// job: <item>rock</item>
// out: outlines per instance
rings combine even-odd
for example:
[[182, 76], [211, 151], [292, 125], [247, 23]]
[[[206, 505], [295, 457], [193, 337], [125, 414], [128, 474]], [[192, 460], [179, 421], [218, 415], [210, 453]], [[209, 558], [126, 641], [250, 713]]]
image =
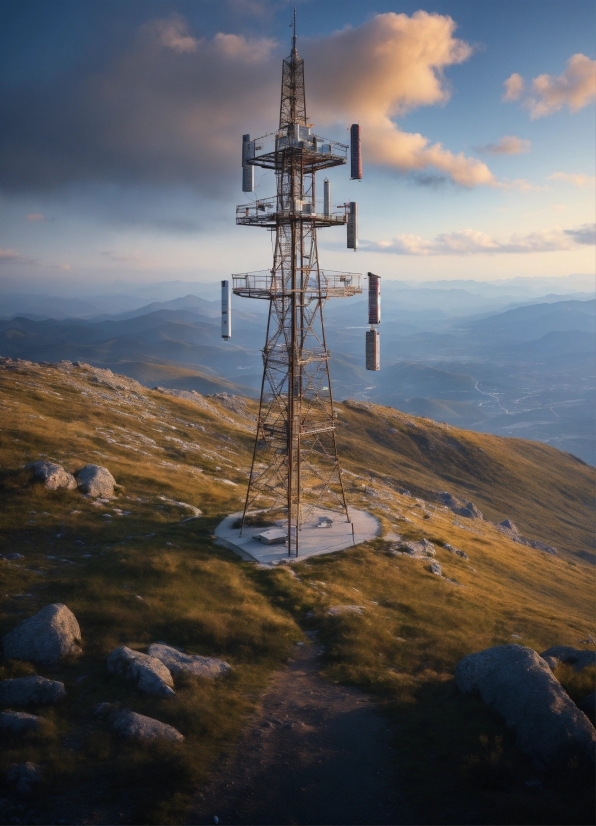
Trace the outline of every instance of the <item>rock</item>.
[[519, 530], [511, 520], [506, 519], [497, 524], [497, 528], [501, 528], [515, 535], [519, 536], [520, 534]]
[[46, 606], [33, 616], [27, 619], [3, 637], [3, 650], [5, 659], [18, 659], [47, 666], [56, 664], [65, 657], [79, 656], [82, 652], [80, 628], [75, 616], [65, 605], [58, 603]]
[[438, 576], [442, 576], [443, 572], [442, 573], [442, 568], [438, 562], [434, 561], [432, 561], [429, 566], [429, 571], [433, 574]]
[[137, 688], [142, 692], [156, 696], [171, 697], [175, 695], [172, 676], [167, 667], [158, 659], [122, 646], [112, 651], [107, 660], [108, 671], [112, 674], [124, 677], [128, 681], [135, 683]]
[[574, 754], [594, 762], [596, 742], [596, 732], [585, 714], [579, 710], [552, 674], [548, 666], [534, 650], [515, 644], [493, 647], [465, 657], [456, 665], [455, 676], [458, 687], [464, 693], [478, 691], [483, 700], [502, 716], [507, 726], [515, 730], [517, 743], [521, 750], [546, 765], [552, 765]]
[[443, 492], [438, 495], [444, 505], [451, 509], [456, 514], [467, 518], [483, 520], [483, 515], [475, 505], [471, 502], [465, 502], [455, 497], [451, 494], [447, 492]]
[[580, 672], [586, 667], [596, 665], [596, 651], [576, 649], [570, 646], [558, 645], [560, 646], [552, 646], [543, 652], [540, 656], [544, 658], [549, 658], [568, 665], [572, 665], [575, 671]]
[[552, 555], [556, 555], [557, 553], [556, 549], [537, 540], [528, 539], [522, 536], [516, 526], [508, 519], [506, 519], [496, 525], [497, 529], [512, 541], [525, 545]]
[[176, 742], [181, 742], [185, 738], [178, 730], [171, 726], [154, 719], [129, 710], [122, 710], [112, 715], [110, 722], [110, 727], [124, 738], [143, 742], [164, 740]]
[[464, 559], [469, 559], [468, 555], [463, 551], [454, 547], [448, 543], [443, 544], [444, 551], [445, 550]]
[[401, 543], [394, 548], [397, 553], [407, 555], [419, 559], [426, 559], [430, 557], [434, 557], [436, 553], [434, 545], [428, 539], [423, 539], [417, 542]]
[[60, 465], [47, 461], [40, 461], [25, 465], [25, 469], [33, 471], [32, 479], [35, 481], [43, 482], [45, 489], [53, 491], [59, 489], [73, 490], [77, 487], [77, 483], [73, 475], [68, 472]]
[[544, 660], [552, 671], [553, 670], [557, 667], [559, 661], [555, 658], [547, 655], [548, 656], [541, 655]]
[[79, 488], [82, 492], [93, 497], [98, 497], [109, 498], [113, 497], [116, 484], [115, 479], [107, 468], [95, 465], [86, 465], [74, 474]]
[[587, 715], [593, 718], [596, 712], [596, 691], [595, 691], [585, 697], [578, 703], [578, 707]]
[[363, 606], [355, 605], [339, 605], [328, 608], [327, 615], [334, 617], [344, 614], [362, 614], [363, 610], [364, 610]]
[[40, 784], [42, 780], [42, 772], [40, 766], [30, 761], [19, 764], [12, 764], [7, 773], [7, 779], [10, 784], [15, 787], [17, 793], [23, 795], [30, 795]]
[[156, 643], [149, 646], [148, 651], [149, 656], [157, 659], [165, 665], [172, 674], [185, 673], [202, 677], [214, 678], [223, 676], [231, 671], [231, 666], [226, 662], [220, 659], [195, 655], [188, 655], [170, 646], [160, 643]]
[[14, 706], [45, 705], [52, 705], [63, 699], [66, 695], [65, 687], [62, 682], [52, 680], [39, 676], [24, 677], [4, 680], [0, 682], [0, 707], [7, 708]]
[[41, 717], [24, 712], [6, 711], [0, 713], [0, 730], [16, 733], [25, 733], [29, 731], [34, 731], [38, 729]]

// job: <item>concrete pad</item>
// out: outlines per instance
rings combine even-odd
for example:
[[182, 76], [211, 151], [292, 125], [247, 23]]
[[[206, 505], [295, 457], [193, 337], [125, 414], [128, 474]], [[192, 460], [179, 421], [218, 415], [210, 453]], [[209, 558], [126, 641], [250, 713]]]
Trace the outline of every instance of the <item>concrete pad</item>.
[[[320, 508], [314, 508], [299, 533], [299, 560], [314, 556], [340, 551], [372, 539], [381, 534], [381, 525], [378, 519], [368, 512], [350, 509], [351, 524], [345, 521], [345, 516]], [[241, 538], [239, 529], [231, 527], [242, 515], [241, 511], [227, 517], [216, 527], [215, 532], [218, 543], [232, 550], [243, 558], [270, 566], [289, 559], [288, 552], [288, 544], [267, 545], [258, 540], [257, 536], [264, 531], [263, 527], [245, 527]], [[318, 527], [321, 518], [330, 518], [334, 520], [331, 527]], [[280, 527], [287, 527], [282, 520], [275, 523]], [[293, 554], [291, 559], [297, 558]]]

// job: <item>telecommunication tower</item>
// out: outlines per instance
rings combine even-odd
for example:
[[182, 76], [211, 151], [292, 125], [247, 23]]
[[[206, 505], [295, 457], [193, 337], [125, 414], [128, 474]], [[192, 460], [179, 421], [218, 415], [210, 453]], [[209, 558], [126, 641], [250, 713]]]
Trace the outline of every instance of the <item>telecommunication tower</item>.
[[[264, 227], [275, 233], [273, 266], [269, 270], [232, 275], [234, 295], [270, 301], [263, 360], [264, 366], [256, 436], [241, 529], [249, 512], [256, 509], [280, 509], [287, 517], [288, 556], [299, 556], [301, 527], [315, 506], [334, 511], [351, 522], [337, 454], [335, 423], [323, 313], [324, 304], [329, 298], [353, 296], [362, 292], [360, 273], [326, 271], [320, 268], [317, 245], [317, 229], [347, 225], [347, 247], [357, 249], [357, 208], [354, 202], [332, 207], [329, 180], [324, 181], [322, 202], [317, 200], [315, 173], [346, 164], [349, 146], [314, 135], [306, 114], [304, 60], [297, 54], [295, 16], [291, 52], [283, 61], [279, 130], [254, 140], [244, 134], [242, 146], [243, 191], [253, 192], [255, 166], [275, 172], [277, 188], [276, 196], [236, 207], [236, 224]], [[351, 178], [361, 178], [360, 130], [357, 124], [351, 127]], [[229, 290], [222, 282], [224, 304]]]

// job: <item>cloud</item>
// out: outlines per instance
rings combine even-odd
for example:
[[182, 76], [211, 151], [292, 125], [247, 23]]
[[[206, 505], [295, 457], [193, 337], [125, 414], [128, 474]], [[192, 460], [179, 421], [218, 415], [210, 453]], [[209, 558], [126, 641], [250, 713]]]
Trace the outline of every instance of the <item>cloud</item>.
[[13, 249], [9, 248], [4, 248], [0, 247], [0, 263], [4, 262], [8, 262], [13, 263], [19, 260], [21, 257], [17, 251]]
[[502, 101], [514, 101], [519, 99], [523, 93], [525, 86], [524, 78], [519, 73], [513, 73], [508, 79], [504, 81], [505, 91], [502, 97]]
[[[143, 24], [125, 47], [98, 49], [104, 63], [57, 76], [43, 84], [14, 87], [6, 77], [0, 87], [0, 102], [7, 126], [0, 136], [0, 186], [6, 191], [40, 190], [91, 182], [129, 185], [185, 186], [211, 197], [228, 191], [238, 177], [239, 142], [242, 133], [260, 134], [275, 127], [282, 57], [289, 50], [270, 38], [220, 33], [210, 38], [195, 35], [179, 14]], [[309, 115], [321, 126], [335, 132], [358, 120], [362, 125], [365, 162], [394, 169], [400, 173], [445, 178], [463, 187], [497, 184], [485, 162], [452, 150], [418, 133], [406, 133], [395, 120], [416, 107], [446, 104], [452, 93], [444, 71], [470, 58], [473, 48], [455, 36], [456, 25], [451, 17], [419, 11], [410, 16], [395, 13], [377, 14], [359, 27], [348, 27], [321, 38], [300, 40], [299, 46], [306, 59], [306, 80]]]
[[577, 244], [594, 244], [594, 225], [587, 224], [576, 229], [566, 230], [558, 228], [528, 234], [524, 236], [512, 235], [507, 241], [500, 241], [485, 233], [471, 229], [467, 229], [457, 232], [441, 234], [430, 240], [411, 234], [405, 234], [398, 236], [391, 241], [361, 241], [361, 247], [371, 252], [382, 252], [400, 255], [431, 256], [447, 255], [465, 256], [479, 254], [501, 254], [551, 252], [571, 249]]
[[596, 176], [589, 176], [582, 173], [575, 173], [555, 172], [546, 179], [555, 181], [560, 180], [571, 184], [580, 188], [588, 185], [593, 186], [596, 182]]
[[[579, 52], [570, 58], [563, 73], [558, 76], [542, 74], [532, 80], [530, 93], [523, 99], [523, 106], [529, 110], [531, 119], [537, 119], [554, 113], [566, 106], [570, 112], [575, 112], [585, 107], [596, 98], [596, 60], [592, 60]], [[511, 101], [520, 99], [526, 86], [520, 75], [514, 73], [505, 82], [506, 91], [502, 100]]]
[[26, 217], [27, 221], [34, 222], [36, 222], [45, 221], [45, 217], [43, 214], [39, 213], [29, 213]]
[[530, 152], [531, 148], [531, 141], [514, 136], [503, 136], [497, 143], [474, 147], [475, 151], [488, 153], [494, 155], [501, 155], [499, 154], [512, 155], [521, 154]]
[[130, 253], [121, 253], [111, 250], [101, 251], [100, 255], [112, 262], [123, 264], [131, 265], [135, 267], [151, 267], [155, 262], [145, 256], [139, 251], [134, 251]]

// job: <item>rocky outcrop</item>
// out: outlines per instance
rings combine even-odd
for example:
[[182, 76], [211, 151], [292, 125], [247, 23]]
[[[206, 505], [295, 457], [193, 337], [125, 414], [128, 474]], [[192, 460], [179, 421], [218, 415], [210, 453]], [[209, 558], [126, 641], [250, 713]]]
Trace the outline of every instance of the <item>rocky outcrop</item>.
[[25, 469], [32, 471], [32, 481], [41, 482], [47, 490], [53, 491], [60, 489], [73, 490], [77, 488], [77, 483], [73, 475], [64, 469], [62, 466], [49, 461], [39, 461], [25, 465]]
[[41, 783], [42, 779], [42, 772], [40, 766], [30, 761], [19, 764], [13, 764], [9, 769], [7, 773], [7, 779], [9, 784], [14, 787], [17, 793], [24, 796], [32, 794]]
[[450, 553], [458, 556], [464, 559], [469, 559], [468, 555], [463, 551], [454, 547], [448, 543], [443, 544], [443, 549]]
[[438, 495], [443, 504], [458, 515], [466, 518], [482, 520], [484, 516], [472, 502], [465, 502], [455, 497], [451, 494], [447, 492], [441, 492]]
[[339, 616], [345, 614], [362, 614], [364, 609], [362, 606], [356, 605], [337, 605], [329, 608], [327, 612], [328, 616], [334, 617]]
[[[596, 666], [596, 651], [576, 649], [570, 646], [558, 645], [551, 647], [543, 652], [540, 656], [546, 660], [553, 668], [560, 662], [564, 664], [573, 666], [573, 669], [578, 672], [589, 666]], [[554, 666], [550, 664], [552, 660], [556, 663]]]
[[0, 682], [0, 707], [9, 708], [16, 706], [54, 705], [66, 696], [65, 685], [61, 682], [52, 680], [39, 676], [24, 677], [4, 680]]
[[173, 689], [174, 684], [170, 671], [159, 659], [130, 649], [126, 645], [111, 651], [107, 661], [108, 670], [111, 674], [123, 677], [128, 681], [133, 682], [140, 691], [152, 695], [164, 697], [172, 697], [175, 693]]
[[507, 726], [515, 731], [517, 743], [520, 749], [544, 765], [552, 765], [573, 755], [586, 760], [595, 761], [596, 732], [585, 714], [579, 710], [552, 674], [548, 666], [534, 650], [513, 644], [494, 647], [465, 657], [456, 665], [455, 676], [458, 687], [464, 693], [478, 692], [484, 701], [502, 716]]
[[116, 481], [108, 469], [104, 467], [90, 464], [85, 466], [75, 473], [76, 481], [79, 488], [83, 493], [95, 498], [110, 498], [114, 496], [114, 492], [116, 485]]
[[405, 543], [396, 543], [391, 547], [391, 551], [395, 553], [409, 556], [418, 559], [426, 559], [435, 557], [436, 550], [433, 544], [428, 540], [424, 538], [422, 540]]
[[148, 716], [142, 715], [127, 709], [122, 709], [109, 714], [108, 722], [111, 729], [126, 739], [138, 741], [145, 743], [160, 741], [180, 742], [184, 740], [184, 736], [175, 728]]
[[82, 653], [80, 628], [75, 616], [65, 605], [59, 603], [46, 606], [33, 616], [24, 621], [2, 638], [4, 657], [8, 659], [18, 659], [46, 666], [56, 665], [62, 658], [77, 656]]
[[0, 730], [18, 734], [25, 733], [29, 731], [36, 731], [39, 727], [41, 717], [24, 712], [12, 711], [0, 712]]
[[184, 673], [202, 677], [213, 678], [224, 676], [231, 671], [231, 666], [226, 662], [220, 659], [195, 655], [189, 655], [163, 643], [150, 644], [147, 652], [149, 656], [157, 659], [162, 662], [173, 675]]
[[496, 525], [497, 529], [512, 541], [553, 555], [557, 555], [557, 550], [550, 546], [544, 544], [537, 540], [528, 539], [522, 536], [519, 530], [511, 520], [506, 519]]
[[440, 564], [436, 561], [432, 561], [429, 566], [429, 571], [433, 574], [438, 576], [442, 576], [443, 574], [442, 568]]

